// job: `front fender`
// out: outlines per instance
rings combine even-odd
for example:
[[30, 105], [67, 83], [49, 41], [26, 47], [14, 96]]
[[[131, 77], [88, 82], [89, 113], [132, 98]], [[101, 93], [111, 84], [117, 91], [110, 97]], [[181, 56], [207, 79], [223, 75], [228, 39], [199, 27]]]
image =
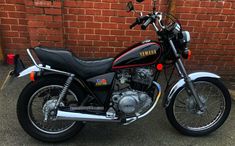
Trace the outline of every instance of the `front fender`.
[[31, 73], [32, 72], [38, 72], [41, 70], [36, 66], [35, 65], [30, 67], [29, 67], [26, 69], [20, 72], [18, 76], [17, 77], [19, 78], [27, 75]]
[[[173, 96], [176, 92], [179, 89], [185, 85], [185, 83], [184, 79], [180, 79], [169, 91], [169, 92], [165, 94], [165, 101], [164, 106], [167, 107], [168, 107], [168, 106], [170, 103]], [[190, 79], [193, 81], [198, 79], [199, 78], [205, 77], [210, 78], [218, 78], [218, 79], [221, 77], [213, 73], [205, 72], [196, 72], [194, 73], [189, 74]]]

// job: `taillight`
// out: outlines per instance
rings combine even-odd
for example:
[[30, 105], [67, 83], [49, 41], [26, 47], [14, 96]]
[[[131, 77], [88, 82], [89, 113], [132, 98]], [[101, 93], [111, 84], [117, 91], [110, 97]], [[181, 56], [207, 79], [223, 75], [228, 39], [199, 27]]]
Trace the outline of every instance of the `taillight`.
[[7, 54], [7, 64], [11, 65], [15, 64], [14, 63], [15, 54]]

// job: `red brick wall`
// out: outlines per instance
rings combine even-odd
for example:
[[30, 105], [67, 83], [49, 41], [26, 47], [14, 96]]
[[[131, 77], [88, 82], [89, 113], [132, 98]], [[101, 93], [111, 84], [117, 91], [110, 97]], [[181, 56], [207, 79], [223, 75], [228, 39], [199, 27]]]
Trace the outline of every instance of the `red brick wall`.
[[29, 46], [30, 41], [29, 37], [28, 28], [28, 22], [26, 18], [26, 10], [24, 1], [16, 0], [17, 1], [11, 0], [7, 0], [7, 4], [5, 0], [0, 0], [0, 32], [2, 44], [3, 51], [6, 53], [21, 53], [21, 54], [26, 50], [22, 50]]
[[176, 7], [176, 15], [181, 21], [184, 26], [184, 28], [190, 31], [192, 38], [191, 48], [193, 53], [193, 59], [189, 62], [191, 70], [209, 70], [217, 72], [228, 75], [231, 74], [235, 74], [235, 0], [225, 0], [221, 1], [211, 0], [194, 0], [190, 1], [186, 0], [177, 0]]
[[[25, 55], [25, 48], [39, 45], [43, 45], [53, 47], [65, 47], [82, 57], [102, 57], [113, 56], [133, 43], [147, 39], [155, 39], [155, 34], [151, 28], [146, 31], [141, 31], [138, 27], [130, 31], [129, 25], [135, 20], [134, 13], [127, 13], [125, 10], [127, 0], [68, 0], [53, 2], [42, 0], [0, 0], [0, 16], [1, 20], [0, 27], [0, 32], [2, 36], [3, 46], [5, 53], [13, 52]], [[191, 61], [187, 62], [192, 70], [208, 70], [230, 75], [235, 73], [235, 0], [216, 1], [212, 0], [176, 0], [176, 15], [181, 21], [185, 29], [190, 30], [192, 37], [192, 41], [191, 48], [193, 53], [193, 57]], [[135, 5], [137, 10], [147, 11], [151, 10], [151, 0], [145, 0], [144, 3]], [[167, 0], [158, 0], [158, 9], [162, 11], [167, 11]]]

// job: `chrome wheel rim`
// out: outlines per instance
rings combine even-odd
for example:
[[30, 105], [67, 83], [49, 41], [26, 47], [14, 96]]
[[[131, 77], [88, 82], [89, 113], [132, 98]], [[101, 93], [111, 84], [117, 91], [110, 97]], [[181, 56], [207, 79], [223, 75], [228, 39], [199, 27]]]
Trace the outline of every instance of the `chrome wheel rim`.
[[[74, 121], [60, 121], [54, 120], [56, 121], [49, 120], [46, 122], [44, 122], [44, 118], [43, 109], [44, 104], [49, 100], [57, 99], [60, 93], [60, 92], [63, 88], [63, 86], [57, 85], [48, 85], [50, 86], [45, 86], [37, 90], [30, 98], [28, 105], [28, 116], [30, 121], [33, 125], [36, 128], [40, 131], [44, 133], [51, 134], [59, 134], [64, 132], [68, 130], [72, 127], [73, 127], [76, 122]], [[78, 101], [78, 99], [74, 93], [70, 90], [68, 90], [68, 93], [66, 97], [66, 100], [70, 102], [71, 101]]]
[[[173, 112], [175, 116], [176, 121], [184, 128], [194, 131], [199, 131], [208, 129], [212, 127], [216, 124], [217, 124], [223, 115], [225, 110], [225, 100], [224, 96], [222, 92], [218, 87], [213, 84], [209, 82], [203, 81], [196, 81], [198, 82], [194, 82], [194, 84], [196, 92], [199, 96], [204, 102], [206, 109], [204, 112], [199, 112], [199, 111], [194, 104], [196, 104], [194, 100], [192, 103], [193, 98], [192, 96], [190, 101], [190, 98], [185, 89], [184, 87], [177, 95], [173, 106]], [[191, 108], [196, 108], [194, 109]]]

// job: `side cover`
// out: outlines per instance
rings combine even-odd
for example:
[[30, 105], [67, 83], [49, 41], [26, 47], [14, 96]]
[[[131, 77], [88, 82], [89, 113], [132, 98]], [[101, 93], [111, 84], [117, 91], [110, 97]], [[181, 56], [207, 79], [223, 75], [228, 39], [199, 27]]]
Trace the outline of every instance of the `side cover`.
[[112, 87], [112, 83], [114, 78], [115, 73], [113, 72], [109, 72], [111, 73], [108, 73], [101, 75], [90, 78], [86, 80], [89, 85], [94, 93], [100, 100], [103, 104], [105, 103], [106, 99], [107, 99]]

